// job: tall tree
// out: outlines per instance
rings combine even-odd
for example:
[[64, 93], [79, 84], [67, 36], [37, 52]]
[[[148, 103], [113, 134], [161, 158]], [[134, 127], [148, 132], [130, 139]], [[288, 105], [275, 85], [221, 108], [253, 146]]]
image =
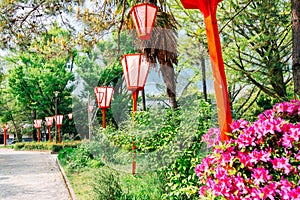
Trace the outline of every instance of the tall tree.
[[64, 112], [71, 112], [71, 102], [69, 97], [72, 90], [72, 81], [74, 80], [73, 69], [73, 62], [76, 52], [71, 47], [67, 46], [67, 37], [68, 33], [57, 27], [53, 27], [52, 29], [49, 29], [48, 33], [40, 37], [30, 45], [27, 51], [21, 51], [13, 55], [7, 56], [8, 65], [10, 68], [8, 72], [7, 86], [7, 92], [10, 98], [16, 98], [16, 107], [27, 112], [33, 113], [32, 119], [36, 117], [43, 118], [46, 116], [53, 116], [55, 112], [55, 104], [54, 91], [59, 91], [60, 95], [58, 96], [59, 108], [60, 113], [65, 114]]
[[293, 42], [293, 47], [292, 64], [294, 83], [294, 92], [297, 97], [300, 98], [300, 1], [298, 0], [292, 0], [292, 22]]

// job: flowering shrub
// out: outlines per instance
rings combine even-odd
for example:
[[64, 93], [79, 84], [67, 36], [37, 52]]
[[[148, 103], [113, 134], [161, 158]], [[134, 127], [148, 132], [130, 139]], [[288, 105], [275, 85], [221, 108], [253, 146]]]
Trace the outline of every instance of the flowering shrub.
[[[199, 192], [200, 195], [206, 197], [212, 195], [222, 198], [229, 199], [256, 199], [300, 199], [300, 144], [299, 140], [300, 134], [300, 102], [295, 100], [277, 104], [270, 110], [268, 110], [258, 116], [258, 120], [252, 124], [244, 120], [238, 120], [232, 123], [232, 130], [231, 139], [223, 143], [217, 142], [213, 149], [213, 153], [205, 157], [199, 165], [195, 169], [196, 174], [199, 178], [201, 185]], [[204, 136], [204, 140], [211, 142], [210, 136], [214, 130]]]

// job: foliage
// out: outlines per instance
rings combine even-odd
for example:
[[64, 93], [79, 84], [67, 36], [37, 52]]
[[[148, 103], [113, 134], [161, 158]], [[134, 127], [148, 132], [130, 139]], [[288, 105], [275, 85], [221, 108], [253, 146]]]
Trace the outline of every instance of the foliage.
[[[31, 42], [26, 51], [19, 51], [5, 56], [7, 69], [7, 79], [4, 83], [6, 87], [3, 91], [3, 96], [2, 103], [5, 108], [2, 112], [2, 121], [7, 120], [12, 121], [15, 131], [19, 131], [24, 124], [33, 124], [33, 119], [39, 118], [43, 118], [47, 116], [53, 116], [55, 112], [55, 102], [54, 91], [60, 92], [57, 98], [59, 113], [67, 113], [71, 112], [71, 100], [70, 96], [73, 89], [73, 83], [74, 79], [73, 70], [73, 60], [77, 53], [75, 49], [64, 49], [57, 42], [58, 39], [64, 39], [67, 43], [68, 34], [65, 30], [53, 25], [45, 35], [41, 35]], [[77, 134], [74, 128], [74, 124], [68, 124], [64, 123], [63, 128], [68, 133]]]
[[[291, 1], [274, 0], [268, 1], [263, 0], [242, 2], [234, 0], [229, 0], [219, 4], [218, 15], [218, 19], [221, 25], [220, 30], [220, 35], [222, 40], [224, 60], [229, 84], [229, 90], [233, 108], [236, 119], [243, 117], [243, 118], [251, 116], [256, 101], [264, 95], [277, 101], [282, 101], [293, 98], [293, 94], [288, 91], [292, 89], [292, 70], [290, 66], [291, 61], [292, 45], [291, 41], [292, 33], [290, 20], [291, 12]], [[259, 111], [263, 108], [257, 107]]]
[[13, 145], [13, 148], [16, 150], [45, 150], [50, 151], [54, 153], [57, 152], [62, 149], [73, 147], [71, 148], [76, 148], [80, 142], [78, 141], [76, 142], [65, 142], [61, 143], [45, 142], [39, 142], [41, 143], [35, 142], [18, 142]]
[[138, 112], [134, 114], [134, 122], [130, 121], [125, 121], [126, 125], [121, 126], [120, 130], [112, 130], [106, 129], [106, 133], [109, 139], [117, 145], [121, 146], [129, 151], [131, 150], [133, 141], [136, 146], [138, 154], [140, 158], [139, 162], [139, 171], [147, 173], [151, 170], [158, 173], [163, 186], [163, 193], [162, 198], [167, 199], [190, 199], [197, 198], [197, 178], [194, 173], [194, 169], [196, 165], [206, 153], [206, 149], [202, 147], [201, 137], [211, 125], [213, 120], [212, 113], [212, 109], [210, 104], [202, 100], [194, 100], [194, 96], [187, 96], [183, 101], [180, 108], [176, 110], [168, 109], [163, 110], [157, 109], [153, 109], [149, 111]]
[[199, 193], [205, 196], [210, 193], [216, 196], [220, 196], [227, 199], [239, 199], [243, 198], [252, 199], [296, 199], [300, 198], [300, 190], [299, 183], [300, 179], [299, 170], [300, 158], [299, 151], [300, 143], [299, 139], [300, 129], [300, 102], [295, 100], [276, 104], [273, 109], [267, 110], [258, 116], [258, 120], [251, 124], [247, 121], [242, 119], [232, 123], [232, 128], [233, 132], [230, 140], [223, 143], [219, 142], [213, 149], [213, 153], [204, 158], [201, 163], [195, 169], [196, 173], [200, 180], [201, 185]]
[[78, 148], [65, 148], [59, 151], [58, 159], [59, 159], [62, 165], [65, 165], [68, 170], [75, 171], [79, 171], [83, 168], [88, 166], [93, 167], [98, 167], [103, 166], [103, 162], [101, 160], [94, 158], [94, 155], [88, 150], [87, 146], [83, 143], [80, 145], [76, 147]]
[[93, 199], [98, 200], [117, 199], [121, 199], [122, 195], [122, 190], [120, 184], [119, 177], [117, 172], [106, 167], [102, 167], [101, 169], [97, 171], [94, 177], [93, 186], [93, 190], [94, 196], [93, 194]]

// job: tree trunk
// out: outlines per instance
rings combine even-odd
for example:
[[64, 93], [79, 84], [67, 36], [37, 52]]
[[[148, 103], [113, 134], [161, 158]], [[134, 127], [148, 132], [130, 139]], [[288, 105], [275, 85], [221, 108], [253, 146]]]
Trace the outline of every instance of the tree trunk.
[[203, 90], [204, 100], [207, 102], [208, 101], [207, 96], [207, 91], [206, 76], [206, 70], [205, 59], [203, 55], [201, 55], [201, 62], [202, 78]]
[[293, 76], [294, 80], [294, 90], [295, 96], [300, 96], [300, 0], [292, 0], [292, 26], [293, 44], [292, 63]]
[[[32, 136], [34, 141], [37, 141], [37, 133], [36, 128], [33, 128], [33, 135]], [[34, 123], [34, 119], [36, 119], [36, 110], [33, 110], [32, 116], [33, 118], [33, 125]]]
[[170, 103], [173, 109], [175, 109], [178, 107], [176, 99], [176, 92], [175, 75], [174, 69], [173, 67], [162, 64], [159, 65], [161, 65], [160, 68], [162, 73], [163, 79], [166, 85], [167, 89], [167, 94], [169, 98]]

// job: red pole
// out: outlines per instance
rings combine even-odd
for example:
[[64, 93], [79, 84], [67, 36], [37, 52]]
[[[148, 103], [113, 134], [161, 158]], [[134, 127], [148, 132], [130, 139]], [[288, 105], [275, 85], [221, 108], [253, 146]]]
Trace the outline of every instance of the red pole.
[[218, 111], [218, 120], [220, 128], [221, 134], [220, 139], [223, 141], [230, 139], [226, 132], [231, 132], [230, 123], [231, 125], [232, 119], [230, 105], [230, 101], [229, 99], [227, 85], [223, 59], [222, 56], [220, 41], [218, 30], [216, 17], [216, 13], [211, 12], [204, 20], [206, 25], [206, 32], [208, 40], [208, 47], [210, 55], [213, 73], [214, 79], [214, 85], [216, 96], [216, 100]]
[[216, 14], [217, 8], [217, 4], [223, 0], [181, 0], [185, 8], [189, 9], [193, 9], [197, 8], [201, 11], [204, 16], [204, 20], [206, 27], [206, 33], [208, 42], [208, 46], [211, 62], [213, 72], [215, 93], [216, 93], [216, 100], [218, 111], [218, 120], [220, 128], [221, 134], [220, 138], [222, 142], [223, 141], [230, 139], [226, 132], [230, 133], [231, 131], [230, 125], [232, 121], [231, 111], [230, 106], [230, 102], [228, 92], [223, 60], [222, 55], [220, 40], [217, 23]]
[[102, 110], [102, 127], [105, 128], [106, 128], [106, 110], [104, 107]]
[[52, 140], [51, 135], [51, 128], [52, 127], [48, 126], [48, 140], [51, 141]]
[[134, 112], [137, 111], [137, 103], [138, 95], [139, 91], [137, 90], [132, 92], [133, 106], [133, 114], [134, 116]]
[[60, 135], [60, 125], [57, 125], [58, 139], [59, 144], [61, 142]]
[[7, 130], [8, 129], [4, 129], [4, 146], [6, 146], [6, 136], [7, 132], [6, 134]]
[[[136, 146], [134, 141], [133, 140], [132, 147], [133, 154], [132, 169], [132, 175], [135, 175], [136, 173]], [[134, 114], [137, 110], [137, 105], [138, 93], [139, 91], [137, 90], [132, 92], [133, 106], [133, 110], [132, 117], [133, 115], [133, 120], [135, 120], [134, 118]]]
[[38, 143], [40, 143], [40, 128], [37, 128], [38, 132]]

